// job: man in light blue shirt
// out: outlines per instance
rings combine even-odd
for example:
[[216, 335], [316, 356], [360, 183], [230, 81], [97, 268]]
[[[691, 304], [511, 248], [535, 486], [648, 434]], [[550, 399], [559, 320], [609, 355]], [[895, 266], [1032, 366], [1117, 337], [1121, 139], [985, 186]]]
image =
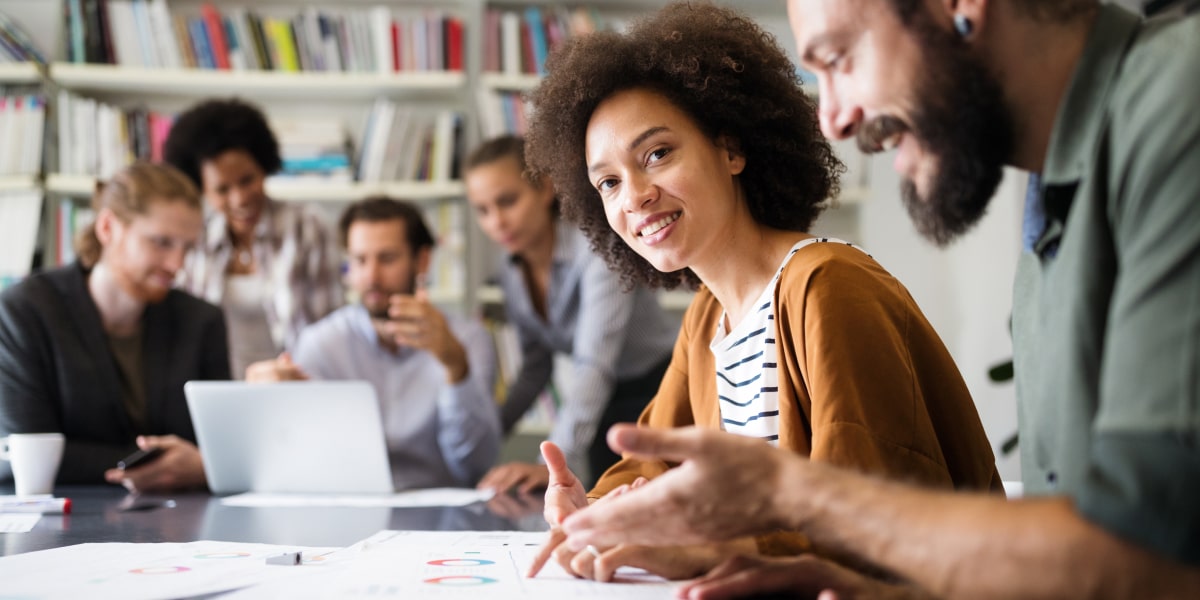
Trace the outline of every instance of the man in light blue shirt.
[[362, 301], [340, 309], [302, 331], [291, 356], [286, 353], [275, 360], [256, 363], [247, 369], [246, 380], [263, 381], [295, 379], [368, 380], [378, 393], [395, 485], [399, 488], [471, 486], [495, 463], [501, 443], [500, 425], [492, 394], [496, 361], [490, 337], [480, 324], [442, 313], [429, 302], [421, 281], [428, 270], [434, 241], [418, 210], [410, 204], [376, 196], [351, 205], [342, 215], [338, 229], [349, 259], [348, 283]]

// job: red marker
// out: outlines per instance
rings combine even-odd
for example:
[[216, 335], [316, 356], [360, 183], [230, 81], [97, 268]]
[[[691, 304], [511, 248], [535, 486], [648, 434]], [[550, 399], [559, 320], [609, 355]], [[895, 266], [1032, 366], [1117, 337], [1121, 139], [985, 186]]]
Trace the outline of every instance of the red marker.
[[27, 498], [9, 497], [0, 499], [0, 513], [30, 513], [53, 514], [69, 514], [71, 507], [71, 500], [66, 498]]

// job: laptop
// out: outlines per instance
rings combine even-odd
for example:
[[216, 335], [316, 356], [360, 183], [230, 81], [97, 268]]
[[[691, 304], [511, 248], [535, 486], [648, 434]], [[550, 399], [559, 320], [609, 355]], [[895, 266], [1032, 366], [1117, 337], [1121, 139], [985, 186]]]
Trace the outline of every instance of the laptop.
[[254, 383], [232, 381], [190, 381], [183, 386], [210, 490], [216, 495], [246, 492], [359, 494], [370, 493], [390, 493], [394, 491], [378, 401], [373, 386], [363, 381]]

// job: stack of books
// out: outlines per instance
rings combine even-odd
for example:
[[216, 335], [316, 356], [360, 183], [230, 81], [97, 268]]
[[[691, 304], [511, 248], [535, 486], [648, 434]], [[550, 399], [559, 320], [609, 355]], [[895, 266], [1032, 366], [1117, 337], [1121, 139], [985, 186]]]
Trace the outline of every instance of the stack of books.
[[[485, 12], [483, 27], [483, 71], [512, 77], [545, 75], [545, 63], [548, 55], [572, 37], [606, 29], [620, 29], [624, 22], [613, 20], [602, 20], [594, 8], [566, 8], [530, 6], [519, 12], [514, 10], [489, 9]], [[476, 99], [482, 136], [486, 139], [505, 134], [525, 135], [531, 108], [521, 90], [503, 89], [480, 89]]]
[[26, 94], [0, 97], [0, 176], [36, 175], [41, 171], [46, 105], [45, 99], [37, 94]]
[[134, 160], [149, 160], [157, 162], [162, 160], [162, 147], [174, 119], [173, 115], [138, 108], [127, 110], [92, 99], [60, 91], [57, 101], [58, 153], [59, 173], [106, 178]]
[[42, 196], [39, 190], [0, 192], [0, 239], [4, 240], [4, 251], [0, 253], [0, 290], [28, 275], [33, 263], [42, 209]]
[[385, 98], [376, 99], [369, 115], [356, 167], [359, 180], [363, 182], [403, 181], [450, 181], [458, 178], [462, 130], [460, 114], [446, 110], [430, 112], [409, 107]]
[[577, 7], [573, 9], [531, 6], [520, 12], [510, 10], [488, 9], [485, 14], [483, 28], [484, 60], [483, 71], [488, 72], [501, 72], [509, 75], [528, 74], [544, 75], [546, 57], [566, 40], [573, 36], [586, 34], [603, 28], [620, 27], [619, 23], [602, 21], [594, 8]]
[[271, 127], [279, 143], [283, 166], [282, 171], [274, 176], [276, 180], [327, 183], [349, 183], [353, 177], [348, 137], [340, 120], [333, 117], [310, 116], [303, 118], [271, 118]]

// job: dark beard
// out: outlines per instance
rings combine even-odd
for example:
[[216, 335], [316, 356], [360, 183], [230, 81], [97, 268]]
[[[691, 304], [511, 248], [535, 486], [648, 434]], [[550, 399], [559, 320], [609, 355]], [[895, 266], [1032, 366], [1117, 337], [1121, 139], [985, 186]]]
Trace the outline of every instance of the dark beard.
[[901, 189], [903, 202], [919, 234], [940, 246], [945, 247], [982, 219], [1002, 177], [1004, 163], [1011, 158], [1014, 137], [1012, 119], [1003, 97], [1003, 91], [997, 79], [971, 55], [960, 38], [933, 26], [915, 24], [914, 29], [923, 43], [926, 70], [917, 87], [917, 108], [913, 117], [912, 132], [925, 150], [937, 160], [936, 170], [926, 195], [922, 196], [911, 179], [903, 179]]
[[389, 318], [388, 311], [388, 307], [386, 306], [379, 310], [373, 308], [364, 304], [364, 306], [367, 310], [369, 317], [374, 320], [386, 320]]

